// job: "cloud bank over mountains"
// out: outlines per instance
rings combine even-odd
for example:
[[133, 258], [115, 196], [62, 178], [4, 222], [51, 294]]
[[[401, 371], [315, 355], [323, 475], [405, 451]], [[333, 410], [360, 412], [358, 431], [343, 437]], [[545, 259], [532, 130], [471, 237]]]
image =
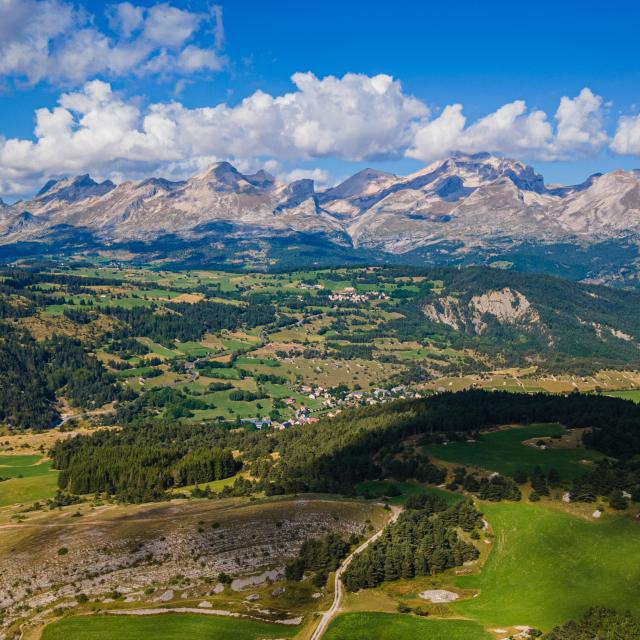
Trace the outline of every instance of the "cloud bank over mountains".
[[[293, 91], [274, 96], [259, 89], [235, 105], [220, 103], [194, 109], [176, 100], [152, 102], [114, 90], [113, 81], [124, 76], [168, 76], [183, 80], [192, 74], [219, 72], [229, 64], [223, 52], [225, 37], [221, 8], [215, 5], [208, 14], [181, 10], [165, 2], [142, 8], [127, 1], [107, 7], [106, 22], [100, 27], [93, 16], [62, 0], [0, 0], [0, 83], [17, 86], [44, 83], [62, 87], [55, 107], [36, 109], [33, 138], [3, 138], [0, 130], [0, 194], [13, 198], [30, 193], [48, 177], [87, 172], [117, 181], [152, 174], [179, 179], [217, 160], [228, 159], [244, 169], [266, 164], [277, 169], [283, 163], [310, 162], [330, 158], [359, 162], [413, 158], [427, 163], [457, 152], [473, 153], [481, 151], [542, 161], [571, 160], [593, 156], [605, 149], [618, 154], [640, 154], [640, 115], [620, 117], [611, 136], [605, 125], [607, 106], [602, 98], [586, 87], [576, 96], [563, 96], [554, 114], [531, 108], [522, 100], [515, 100], [472, 122], [465, 116], [463, 104], [452, 104], [436, 110], [404, 90], [400, 81], [384, 74], [372, 76], [354, 73], [319, 78], [309, 71], [292, 75]], [[298, 169], [298, 173], [329, 180], [325, 169]], [[203, 47], [202, 33], [206, 34], [211, 46]]]

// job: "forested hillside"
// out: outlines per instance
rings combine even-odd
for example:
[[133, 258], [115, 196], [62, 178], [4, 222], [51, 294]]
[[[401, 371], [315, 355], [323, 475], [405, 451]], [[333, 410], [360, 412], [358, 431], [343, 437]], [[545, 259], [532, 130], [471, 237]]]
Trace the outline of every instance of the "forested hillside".
[[454, 347], [475, 349], [494, 358], [502, 358], [506, 365], [520, 365], [539, 364], [553, 371], [571, 370], [577, 372], [592, 371], [597, 368], [620, 367], [637, 360], [640, 350], [640, 293], [576, 283], [548, 276], [474, 267], [460, 270], [429, 270], [429, 279], [442, 282], [442, 286], [402, 306], [408, 321], [400, 320], [391, 324], [400, 332], [404, 330], [416, 337], [429, 331], [443, 331]]
[[479, 557], [479, 552], [473, 544], [461, 538], [456, 529], [471, 532], [482, 526], [481, 514], [468, 502], [461, 502], [448, 507], [443, 501], [428, 495], [421, 495], [408, 501], [405, 512], [401, 514], [397, 522], [385, 529], [381, 537], [355, 558], [346, 571], [343, 582], [349, 591], [377, 587], [384, 582], [437, 574], [450, 568], [462, 565]]
[[[197, 482], [204, 482], [232, 475], [239, 465], [229, 457], [228, 451], [237, 450], [246, 466], [258, 480], [255, 489], [274, 494], [305, 492], [334, 492], [354, 495], [357, 484], [365, 480], [410, 479], [439, 484], [445, 480], [447, 472], [432, 463], [420, 448], [406, 446], [407, 441], [428, 442], [441, 439], [465, 439], [480, 430], [506, 424], [559, 422], [568, 427], [590, 428], [587, 443], [606, 454], [627, 460], [640, 452], [640, 406], [624, 400], [575, 393], [567, 396], [533, 395], [496, 392], [469, 391], [443, 394], [421, 400], [401, 401], [350, 411], [312, 425], [282, 431], [252, 432], [233, 424], [201, 425], [182, 424], [169, 421], [151, 422], [144, 416], [137, 416], [121, 430], [103, 431], [58, 442], [52, 453], [56, 468], [61, 469], [60, 482], [62, 487], [75, 492], [108, 492], [135, 501], [161, 497], [166, 488]], [[519, 493], [515, 486], [494, 487], [480, 483], [475, 490], [486, 492], [486, 499]], [[606, 436], [611, 430], [617, 434], [616, 447], [612, 449]], [[621, 478], [621, 466], [615, 466], [614, 477]], [[607, 488], [616, 487], [620, 484], [610, 478]], [[640, 479], [632, 471], [632, 480], [640, 485]]]

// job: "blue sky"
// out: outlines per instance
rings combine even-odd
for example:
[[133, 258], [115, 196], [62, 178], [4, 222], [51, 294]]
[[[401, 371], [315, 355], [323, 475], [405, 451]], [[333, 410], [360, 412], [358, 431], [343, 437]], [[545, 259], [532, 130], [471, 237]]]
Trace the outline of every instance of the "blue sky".
[[[410, 172], [454, 150], [473, 151], [486, 150], [530, 161], [551, 182], [577, 182], [593, 172], [640, 166], [640, 40], [637, 36], [640, 3], [626, 2], [421, 2], [398, 0], [392, 3], [327, 0], [323, 3], [234, 1], [217, 4], [202, 1], [113, 3], [60, 0], [3, 0], [0, 4], [0, 194], [7, 199], [29, 193], [43, 178], [88, 170], [100, 177], [135, 178], [149, 171], [170, 177], [187, 174], [213, 160], [227, 158], [248, 170], [265, 163], [281, 177], [312, 175], [327, 183], [368, 165], [401, 173]], [[161, 126], [145, 129], [145, 117], [161, 113]], [[567, 101], [561, 118], [556, 114], [563, 96]], [[225, 113], [209, 113], [222, 103], [228, 105]], [[262, 105], [263, 92], [275, 103]], [[237, 108], [245, 99], [251, 100], [244, 111]], [[292, 75], [310, 74], [293, 83]], [[392, 77], [393, 84], [372, 78]]]

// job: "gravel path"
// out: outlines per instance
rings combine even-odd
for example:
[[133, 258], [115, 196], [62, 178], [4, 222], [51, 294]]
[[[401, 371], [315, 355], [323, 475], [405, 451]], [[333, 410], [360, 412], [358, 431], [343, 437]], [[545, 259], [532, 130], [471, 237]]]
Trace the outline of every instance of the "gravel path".
[[[323, 613], [319, 623], [310, 639], [311, 640], [320, 640], [333, 618], [339, 611], [342, 601], [344, 589], [342, 582], [342, 576], [355, 556], [363, 552], [367, 547], [381, 536], [387, 525], [386, 525], [362, 544], [349, 555], [335, 573], [334, 584], [334, 598], [330, 609]], [[402, 510], [400, 507], [392, 506], [392, 516], [387, 524], [392, 524], [397, 520]]]

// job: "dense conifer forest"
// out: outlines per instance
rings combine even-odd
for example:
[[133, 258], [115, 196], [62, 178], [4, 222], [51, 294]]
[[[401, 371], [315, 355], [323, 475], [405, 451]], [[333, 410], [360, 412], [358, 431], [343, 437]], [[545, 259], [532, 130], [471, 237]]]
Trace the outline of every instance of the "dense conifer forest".
[[344, 575], [344, 585], [351, 591], [378, 586], [383, 582], [436, 574], [476, 558], [480, 555], [474, 545], [460, 537], [457, 527], [468, 533], [482, 526], [482, 517], [470, 502], [461, 502], [449, 507], [439, 498], [427, 494], [415, 496], [407, 502], [405, 511], [400, 516], [397, 522], [387, 527], [381, 537], [354, 558]]

